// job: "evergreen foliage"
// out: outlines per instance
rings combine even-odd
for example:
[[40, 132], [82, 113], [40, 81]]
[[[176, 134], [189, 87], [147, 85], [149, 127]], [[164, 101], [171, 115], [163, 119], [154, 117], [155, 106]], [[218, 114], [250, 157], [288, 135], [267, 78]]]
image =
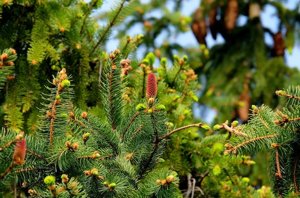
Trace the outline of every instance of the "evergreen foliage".
[[[281, 4], [273, 1], [245, 2], [215, 0], [202, 2], [200, 7], [192, 17], [180, 14], [181, 0], [174, 3], [174, 12], [168, 7], [167, 0], [151, 1], [145, 4], [138, 1], [120, 0], [112, 10], [107, 13], [101, 12], [96, 19], [90, 16], [102, 5], [102, 0], [94, 0], [87, 2], [73, 0], [51, 1], [8, 1], [0, 2], [1, 17], [0, 21], [1, 27], [0, 87], [2, 94], [0, 98], [0, 124], [4, 128], [0, 135], [0, 195], [5, 197], [16, 196], [49, 197], [182, 197], [181, 191], [185, 197], [274, 197], [269, 187], [263, 186], [257, 190], [262, 185], [251, 177], [252, 171], [264, 165], [256, 166], [254, 161], [248, 156], [231, 157], [222, 153], [228, 136], [221, 133], [215, 133], [206, 123], [191, 124], [194, 120], [192, 106], [196, 102], [218, 109], [217, 119], [236, 119], [247, 120], [250, 102], [257, 104], [265, 103], [274, 106], [278, 103], [266, 89], [270, 81], [274, 82], [268, 89], [274, 90], [288, 82], [293, 84], [299, 73], [293, 69], [287, 68], [283, 58], [285, 46], [289, 49], [293, 47], [299, 18], [297, 11], [284, 8]], [[284, 131], [296, 129], [297, 120], [291, 121], [297, 113], [296, 109], [288, 108], [277, 115], [264, 105], [259, 111], [261, 117], [254, 117], [244, 129], [234, 122], [229, 127], [227, 122], [217, 127], [229, 130], [230, 134], [238, 135], [231, 145], [227, 144], [225, 153], [232, 152], [251, 154], [256, 151], [271, 150], [275, 162], [277, 154], [292, 156], [289, 160], [279, 159], [282, 181], [275, 178], [274, 185], [277, 194], [285, 195], [292, 189], [297, 193], [297, 182], [289, 178], [294, 172], [294, 149], [298, 147], [294, 136]], [[194, 49], [185, 48], [177, 43], [165, 41], [161, 46], [154, 41], [166, 29], [169, 37], [174, 31], [178, 33], [188, 31], [190, 25], [194, 32], [199, 31], [204, 35], [194, 34], [202, 45]], [[265, 28], [250, 9], [259, 8], [269, 4], [275, 7], [282, 22], [276, 34]], [[223, 35], [225, 43], [209, 49], [205, 46], [206, 26], [208, 20], [212, 36]], [[109, 54], [103, 50], [111, 35], [114, 26], [119, 26], [118, 33], [120, 40], [118, 49]], [[144, 27], [144, 36], [138, 35], [133, 37], [125, 36], [129, 29], [140, 22]], [[234, 21], [227, 21], [229, 12], [232, 20], [244, 14], [249, 19], [245, 25], [236, 26]], [[147, 47], [143, 60], [137, 61], [135, 51], [141, 46]], [[263, 39], [265, 32], [274, 37], [274, 46], [268, 46]], [[159, 18], [150, 16], [153, 10], [162, 10], [163, 16]], [[295, 88], [278, 94], [297, 96]], [[217, 11], [214, 15], [218, 25], [214, 25], [211, 15], [217, 6]], [[268, 132], [261, 120], [265, 119], [272, 131]], [[105, 19], [106, 24], [100, 27], [97, 20]], [[279, 143], [288, 142], [289, 146], [283, 148]], [[157, 79], [157, 86], [147, 87]], [[298, 103], [294, 100], [289, 105], [295, 107]], [[272, 170], [277, 172], [277, 165], [273, 163]], [[284, 27], [288, 30], [283, 42]], [[241, 142], [248, 143], [234, 149]]]
[[230, 143], [227, 143], [225, 153], [240, 154], [253, 154], [263, 150], [268, 152], [272, 157], [270, 161], [270, 177], [272, 178], [273, 188], [274, 192], [280, 197], [294, 196], [298, 196], [299, 192], [299, 175], [298, 171], [299, 167], [298, 159], [299, 147], [298, 139], [299, 117], [299, 109], [298, 111], [300, 87], [296, 86], [297, 87], [291, 87], [286, 90], [282, 90], [276, 91], [276, 94], [284, 98], [285, 102], [281, 110], [272, 111], [269, 107], [265, 106], [258, 107], [254, 106], [252, 108], [252, 117], [248, 123], [237, 127], [230, 127], [225, 123], [220, 127], [229, 131], [234, 137], [231, 138]]
[[[2, 131], [1, 136], [1, 192], [15, 192], [33, 197], [146, 197], [182, 197], [178, 187], [178, 180], [175, 173], [159, 162], [159, 158], [162, 154], [167, 137], [173, 133], [167, 131], [165, 112], [157, 109], [158, 103], [150, 103], [146, 101], [147, 108], [143, 110], [122, 113], [122, 101], [115, 98], [122, 95], [124, 84], [119, 81], [121, 68], [117, 58], [119, 54], [113, 51], [106, 65], [107, 75], [103, 75], [101, 90], [106, 90], [108, 99], [103, 100], [103, 106], [107, 109], [106, 113], [107, 121], [103, 122], [93, 116], [74, 107], [72, 103], [73, 91], [65, 69], [61, 70], [53, 80], [51, 87], [47, 87], [49, 93], [43, 94], [44, 102], [43, 107], [40, 111], [40, 124], [35, 134], [26, 135], [22, 132], [17, 135], [9, 131]], [[28, 142], [26, 148], [20, 147], [26, 155], [26, 162], [19, 163], [15, 161], [19, 140]], [[12, 149], [15, 144], [15, 153], [12, 162]]]

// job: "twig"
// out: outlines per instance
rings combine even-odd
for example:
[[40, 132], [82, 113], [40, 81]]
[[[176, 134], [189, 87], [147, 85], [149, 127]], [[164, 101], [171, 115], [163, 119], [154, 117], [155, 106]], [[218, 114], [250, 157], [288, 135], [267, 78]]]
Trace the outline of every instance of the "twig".
[[189, 196], [191, 193], [192, 189], [192, 185], [191, 181], [192, 175], [189, 173], [187, 176], [188, 188], [186, 192], [185, 193], [185, 198], [189, 198]]
[[173, 134], [177, 132], [188, 128], [197, 127], [199, 128], [200, 127], [204, 124], [201, 123], [197, 123], [199, 124], [192, 124], [181, 127], [174, 130], [160, 137], [159, 140], [160, 141], [167, 138]]
[[201, 185], [205, 177], [208, 176], [209, 172], [210, 171], [206, 171], [206, 172], [199, 176], [201, 177], [199, 181], [199, 185], [201, 188]]
[[225, 123], [221, 126], [223, 126], [223, 128], [229, 132], [238, 136], [249, 137], [248, 135], [231, 127], [230, 127], [226, 124]]
[[271, 135], [267, 135], [253, 138], [243, 142], [235, 146], [230, 148], [231, 149], [228, 149], [224, 152], [228, 151], [226, 152], [230, 153], [237, 150], [237, 149], [246, 145], [253, 142], [260, 140], [269, 138], [273, 138], [277, 136], [277, 134], [269, 134]]
[[13, 141], [10, 141], [1, 147], [0, 148], [0, 152], [4, 150], [6, 148], [15, 143], [16, 143], [16, 140], [11, 140]]
[[192, 193], [191, 198], [194, 198], [195, 186], [196, 182], [195, 178], [192, 178]]
[[275, 153], [276, 157], [275, 155], [276, 163], [276, 170], [277, 168], [276, 176], [280, 178], [281, 180], [282, 178], [282, 176], [280, 168], [280, 164], [279, 157], [278, 149], [276, 146], [275, 150], [276, 149]]
[[97, 1], [91, 1], [94, 2], [90, 5], [90, 9], [85, 13], [85, 18], [84, 18], [82, 26], [81, 25], [80, 35], [82, 35], [84, 26], [85, 26], [86, 21], [89, 15], [89, 14], [94, 6], [97, 4]]
[[288, 98], [293, 99], [300, 100], [300, 97], [293, 95], [288, 94], [284, 92], [280, 92], [279, 94], [277, 91], [277, 95], [282, 96], [284, 96]]
[[126, 133], [132, 124], [138, 116], [139, 115], [141, 114], [138, 112], [136, 112], [132, 117], [130, 120], [129, 124], [128, 125], [122, 133], [121, 138], [121, 140], [123, 140]]
[[123, 0], [118, 9], [114, 17], [110, 22], [108, 26], [106, 28], [104, 32], [101, 36], [96, 44], [93, 48], [90, 54], [90, 56], [92, 55], [97, 48], [102, 42], [107, 34], [111, 28], [115, 23], [118, 17], [121, 12], [121, 11], [123, 8], [126, 1], [127, 0]]
[[131, 137], [131, 139], [134, 139], [141, 130], [142, 130], [143, 126], [142, 124], [140, 127], [135, 130]]
[[1, 174], [0, 175], [0, 180], [1, 180], [8, 174], [9, 174], [16, 165], [16, 164], [12, 162], [8, 168]]
[[47, 162], [46, 158], [43, 156], [31, 150], [27, 149], [26, 151], [34, 156], [35, 156]]
[[154, 137], [153, 144], [153, 150], [150, 155], [144, 166], [141, 168], [140, 175], [139, 174], [138, 179], [141, 179], [144, 175], [144, 174], [147, 170], [150, 165], [151, 165], [151, 161], [152, 161], [155, 154], [157, 152], [160, 140], [159, 135], [158, 137], [158, 133], [155, 123], [154, 116], [155, 115], [151, 114], [151, 120], [153, 128]]

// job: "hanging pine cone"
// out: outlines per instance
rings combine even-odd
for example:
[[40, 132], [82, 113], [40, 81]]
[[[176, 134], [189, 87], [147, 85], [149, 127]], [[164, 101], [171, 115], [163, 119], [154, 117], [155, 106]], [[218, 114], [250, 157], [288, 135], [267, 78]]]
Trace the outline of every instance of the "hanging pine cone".
[[205, 38], [207, 34], [206, 23], [205, 18], [203, 14], [203, 12], [201, 8], [198, 8], [193, 15], [193, 19], [192, 23], [191, 28], [199, 44], [206, 44]]
[[224, 22], [225, 22], [225, 26], [226, 30], [230, 31], [234, 29], [238, 15], [238, 9], [239, 9], [238, 5], [238, 1], [236, 0], [228, 0], [227, 6], [226, 8]]
[[284, 54], [285, 48], [286, 48], [285, 44], [284, 39], [281, 32], [277, 32], [279, 33], [274, 34], [273, 39], [274, 42], [273, 53], [275, 56], [283, 56]]
[[240, 96], [239, 100], [240, 106], [237, 111], [238, 115], [239, 118], [243, 121], [247, 121], [249, 117], [250, 100], [250, 97], [248, 92], [243, 92]]
[[212, 7], [209, 12], [209, 26], [212, 37], [215, 39], [217, 38], [218, 28], [217, 13], [217, 7]]
[[245, 77], [245, 81], [243, 85], [243, 91], [240, 96], [239, 99], [239, 108], [237, 110], [238, 117], [243, 121], [247, 121], [249, 117], [249, 112], [251, 100], [249, 92], [249, 85], [250, 75], [249, 75]]

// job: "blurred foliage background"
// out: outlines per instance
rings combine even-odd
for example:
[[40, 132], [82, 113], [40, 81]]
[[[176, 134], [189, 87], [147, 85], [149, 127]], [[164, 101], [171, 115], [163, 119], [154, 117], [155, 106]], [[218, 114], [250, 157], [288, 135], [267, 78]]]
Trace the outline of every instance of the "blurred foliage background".
[[[129, 82], [122, 96], [129, 108], [134, 108], [145, 93], [145, 75], [153, 71], [157, 76], [159, 90], [158, 97], [161, 103], [165, 106], [169, 120], [167, 124], [170, 130], [195, 122], [209, 122], [198, 128], [190, 128], [175, 134], [171, 137], [162, 160], [165, 165], [178, 172], [180, 179], [180, 188], [185, 197], [247, 197], [252, 196], [273, 197], [269, 187], [270, 183], [266, 174], [268, 156], [262, 153], [252, 156], [231, 157], [223, 154], [228, 134], [214, 131], [211, 127], [217, 123], [238, 121], [243, 124], [248, 122], [250, 105], [266, 104], [274, 108], [280, 107], [281, 101], [275, 97], [275, 90], [299, 83], [299, 70], [292, 67], [298, 63], [287, 64], [287, 58], [294, 49], [299, 49], [299, 24], [300, 20], [299, 1], [247, 0], [152, 0], [88, 1], [90, 2], [68, 0], [41, 2], [22, 0], [16, 2], [8, 0], [1, 2], [1, 50], [12, 47], [18, 52], [18, 58], [15, 63], [15, 69], [9, 72], [7, 79], [0, 80], [6, 82], [1, 98], [1, 120], [2, 125], [15, 131], [24, 131], [29, 134], [36, 132], [39, 103], [41, 99], [40, 93], [45, 90], [44, 84], [61, 68], [66, 68], [73, 77], [75, 93], [75, 105], [103, 119], [103, 108], [99, 100], [101, 93], [98, 88], [102, 70], [102, 63], [109, 57], [107, 52], [118, 48], [125, 51], [124, 56], [132, 60], [130, 69], [123, 72]], [[268, 9], [272, 10], [275, 19], [266, 21], [264, 17]], [[187, 5], [192, 8], [190, 13], [185, 13], [184, 9]], [[294, 7], [286, 6], [293, 2]]]

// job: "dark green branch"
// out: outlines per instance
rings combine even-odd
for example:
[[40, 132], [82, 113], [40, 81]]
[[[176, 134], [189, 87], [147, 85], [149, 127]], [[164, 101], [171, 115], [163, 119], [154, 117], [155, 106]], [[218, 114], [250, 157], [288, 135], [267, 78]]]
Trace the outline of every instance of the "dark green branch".
[[103, 41], [111, 28], [113, 27], [117, 19], [123, 8], [126, 1], [127, 0], [123, 0], [118, 9], [112, 20], [111, 20], [109, 24], [106, 28], [104, 32], [101, 36], [96, 44], [93, 48], [90, 53], [90, 57], [94, 52], [99, 46]]

